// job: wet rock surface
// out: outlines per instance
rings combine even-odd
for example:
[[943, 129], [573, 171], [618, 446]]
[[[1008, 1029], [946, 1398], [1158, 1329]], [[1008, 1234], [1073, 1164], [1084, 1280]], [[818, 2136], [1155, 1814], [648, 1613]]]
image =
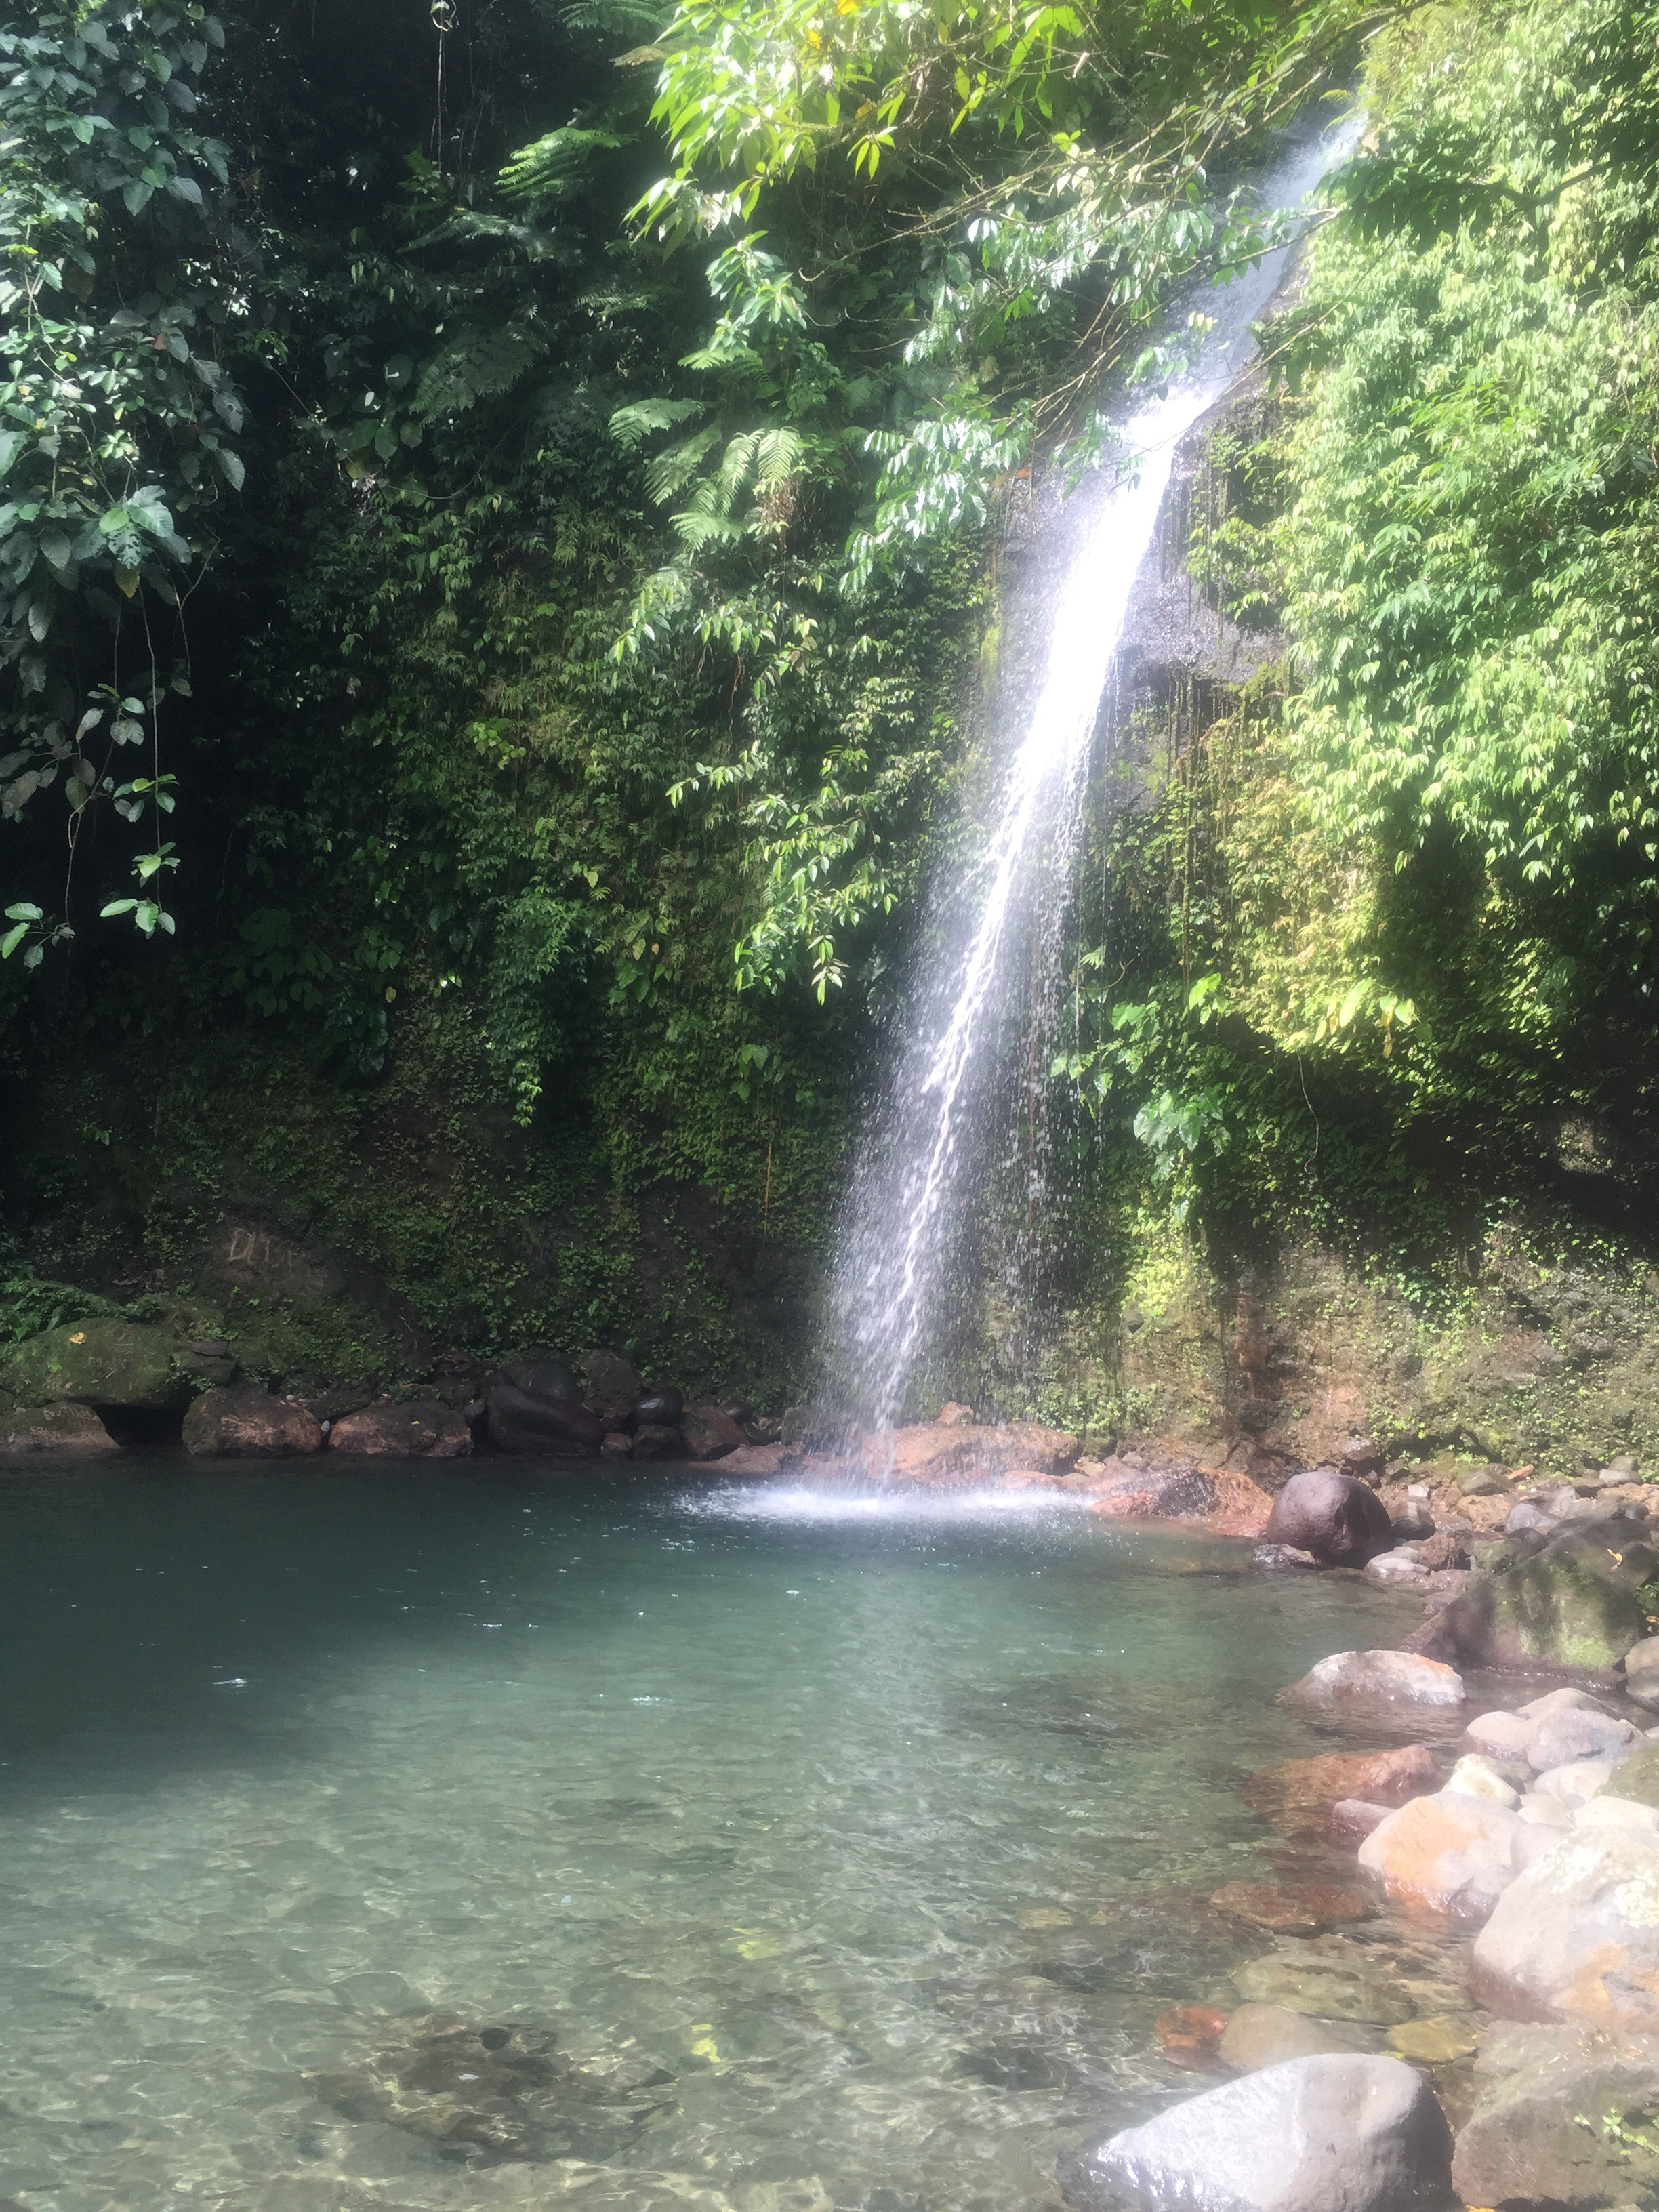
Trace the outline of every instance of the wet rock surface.
[[1437, 1787], [1440, 1769], [1432, 1753], [1423, 1745], [1412, 1745], [1378, 1752], [1333, 1753], [1284, 1763], [1249, 1776], [1240, 1792], [1245, 1803], [1286, 1834], [1325, 1832], [1331, 1808], [1342, 1800], [1358, 1800], [1385, 1807], [1396, 1807]]
[[1331, 2055], [1301, 2057], [1263, 2069], [1172, 2108], [1145, 2125], [1121, 2131], [1061, 2166], [1061, 2184], [1068, 2200], [1086, 2212], [1175, 2212], [1175, 2208], [1215, 2208], [1215, 2212], [1440, 2212], [1449, 2197], [1451, 2139], [1443, 2114], [1428, 2086], [1407, 2064], [1389, 2057]]
[[1429, 1708], [1457, 1708], [1467, 1701], [1462, 1677], [1449, 1665], [1418, 1654], [1395, 1650], [1376, 1650], [1336, 1653], [1320, 1662], [1284, 1694], [1288, 1700], [1316, 1706], [1420, 1706]]
[[358, 2065], [306, 2077], [311, 2094], [349, 2119], [379, 2121], [425, 2139], [443, 2154], [480, 2165], [577, 2158], [602, 2160], [622, 2150], [664, 2104], [672, 2077], [646, 2065], [634, 2075], [589, 2073], [562, 2051], [551, 2028], [518, 2021], [480, 2024], [440, 2012], [409, 2021]]

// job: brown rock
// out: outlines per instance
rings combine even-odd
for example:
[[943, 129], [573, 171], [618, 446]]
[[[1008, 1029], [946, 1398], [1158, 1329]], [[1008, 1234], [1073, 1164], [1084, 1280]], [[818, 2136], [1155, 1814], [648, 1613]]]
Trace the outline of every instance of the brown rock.
[[1241, 1793], [1246, 1804], [1286, 1834], [1321, 1834], [1326, 1832], [1330, 1808], [1340, 1801], [1357, 1799], [1393, 1808], [1436, 1787], [1439, 1772], [1434, 1758], [1424, 1746], [1413, 1745], [1393, 1750], [1368, 1753], [1333, 1753], [1284, 1763], [1249, 1777]]
[[1327, 1884], [1311, 1884], [1294, 1888], [1239, 1882], [1226, 1885], [1210, 1898], [1211, 1905], [1232, 1917], [1274, 1932], [1311, 1934], [1347, 1923], [1370, 1917], [1375, 1909], [1372, 1900], [1362, 1892]]
[[472, 1437], [461, 1413], [437, 1401], [381, 1401], [347, 1415], [333, 1424], [327, 1440], [330, 1451], [350, 1455], [451, 1458], [471, 1454]]
[[631, 1459], [633, 1453], [633, 1438], [623, 1431], [610, 1431], [601, 1438], [600, 1455], [602, 1459], [617, 1461]]
[[947, 1401], [939, 1410], [936, 1417], [936, 1426], [949, 1427], [972, 1425], [974, 1420], [973, 1410], [969, 1406], [956, 1401]]
[[684, 1437], [678, 1427], [660, 1424], [642, 1423], [636, 1431], [633, 1441], [633, 1459], [637, 1462], [684, 1461], [690, 1456]]
[[86, 1457], [107, 1455], [121, 1449], [91, 1407], [64, 1401], [53, 1405], [21, 1408], [0, 1413], [0, 1459], [33, 1457]]
[[686, 1405], [679, 1425], [692, 1457], [700, 1462], [716, 1460], [747, 1446], [748, 1440], [740, 1424], [717, 1407], [705, 1403]]
[[1363, 1568], [1373, 1557], [1393, 1547], [1395, 1534], [1387, 1512], [1375, 1492], [1354, 1478], [1328, 1468], [1294, 1474], [1276, 1497], [1265, 1533], [1267, 1541], [1310, 1552], [1325, 1565]]
[[1192, 2004], [1177, 2007], [1157, 2018], [1155, 2031], [1161, 2056], [1175, 2063], [1192, 2070], [1214, 2070], [1218, 2065], [1218, 2047], [1228, 2025], [1228, 2014], [1211, 2008]]
[[323, 1448], [320, 1425], [307, 1409], [249, 1387], [213, 1389], [197, 1400], [184, 1416], [182, 1438], [185, 1450], [192, 1455], [238, 1458], [283, 1457], [313, 1454]]
[[725, 1474], [754, 1476], [769, 1476], [777, 1474], [783, 1455], [783, 1447], [777, 1443], [758, 1445], [747, 1443], [721, 1462], [721, 1472]]
[[969, 1485], [1018, 1468], [1054, 1474], [1070, 1470], [1081, 1448], [1078, 1437], [1032, 1423], [1016, 1423], [1000, 1427], [919, 1424], [885, 1433], [867, 1442], [865, 1455], [872, 1468], [891, 1480], [945, 1487]]
[[1431, 1570], [1462, 1569], [1468, 1566], [1469, 1556], [1466, 1542], [1460, 1534], [1442, 1530], [1425, 1540], [1420, 1547], [1419, 1557], [1422, 1565]]

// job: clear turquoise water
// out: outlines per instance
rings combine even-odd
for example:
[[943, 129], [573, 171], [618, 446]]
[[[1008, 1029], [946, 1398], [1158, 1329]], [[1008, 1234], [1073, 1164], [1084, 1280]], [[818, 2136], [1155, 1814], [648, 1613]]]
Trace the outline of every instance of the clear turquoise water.
[[[161, 1458], [91, 1472], [0, 1477], [5, 1696], [0, 1717], [0, 1998], [6, 2026], [0, 2197], [39, 2212], [178, 2206], [307, 2212], [562, 2203], [744, 2212], [1006, 2212], [1053, 2201], [1056, 2155], [1181, 2082], [1152, 2052], [1152, 2020], [1268, 1942], [1229, 1936], [1203, 1904], [1218, 1883], [1270, 1872], [1279, 1844], [1233, 1796], [1241, 1770], [1328, 1746], [1272, 1698], [1321, 1654], [1397, 1631], [1400, 1603], [1343, 1578], [1264, 1582], [1237, 1546], [987, 1505], [929, 1518], [727, 1486], [706, 1477], [382, 1467], [365, 1473], [200, 1471]], [[502, 2092], [506, 2137], [468, 2136], [469, 2066], [430, 2058], [433, 2014], [562, 2054]]]

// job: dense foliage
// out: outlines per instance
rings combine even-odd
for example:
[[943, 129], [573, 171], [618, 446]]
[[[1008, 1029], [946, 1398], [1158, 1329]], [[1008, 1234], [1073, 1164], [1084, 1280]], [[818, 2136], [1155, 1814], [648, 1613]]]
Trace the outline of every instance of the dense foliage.
[[[259, 1188], [327, 1183], [325, 1215], [470, 1342], [592, 1321], [624, 1337], [648, 1193], [697, 1189], [766, 1242], [821, 1239], [879, 1017], [1002, 640], [994, 544], [1009, 489], [1109, 457], [1113, 395], [1177, 363], [1194, 326], [1162, 311], [1194, 276], [1223, 278], [1270, 236], [1248, 181], [1270, 133], [1364, 63], [1372, 124], [1268, 348], [1273, 389], [1212, 436], [1185, 553], [1215, 608], [1257, 637], [1268, 665], [1241, 698], [1175, 683], [1139, 702], [1146, 804], [1099, 820], [1074, 950], [1073, 1026], [1054, 1073], [1095, 1117], [1069, 1128], [1079, 1216], [1104, 1252], [1121, 1193], [1243, 1241], [1294, 1216], [1334, 1236], [1382, 1218], [1401, 1262], [1550, 1157], [1563, 1114], [1604, 1111], [1639, 1135], [1650, 1080], [1656, 845], [1653, 608], [1656, 89], [1652, 10], [1605, 1], [1397, 9], [1346, 0], [1136, 0], [1126, 6], [803, 0], [344, 0], [317, 11], [148, 0], [42, 8], [0, 2], [3, 360], [0, 1009], [38, 1201], [69, 1212], [112, 1179], [151, 1250], [179, 1251], [243, 1155]], [[469, 1167], [471, 1197], [353, 1188], [349, 1137], [395, 1101], [398, 1127]], [[487, 1199], [483, 1114], [554, 1257], [533, 1282], [488, 1258], [511, 1210]], [[282, 1128], [285, 1085], [311, 1103]]]

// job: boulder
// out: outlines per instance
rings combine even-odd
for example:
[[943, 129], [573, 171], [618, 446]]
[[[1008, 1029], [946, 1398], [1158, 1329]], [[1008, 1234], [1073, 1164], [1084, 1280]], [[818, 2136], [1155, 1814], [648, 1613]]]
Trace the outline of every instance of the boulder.
[[1650, 1711], [1659, 1710], [1659, 1637], [1644, 1638], [1625, 1655], [1625, 1686], [1626, 1695], [1637, 1704]]
[[1475, 1753], [1467, 1753], [1457, 1761], [1443, 1786], [1447, 1791], [1482, 1799], [1513, 1810], [1518, 1807], [1521, 1795], [1492, 1760]]
[[1574, 1816], [1560, 1797], [1541, 1791], [1532, 1791], [1523, 1794], [1516, 1809], [1520, 1818], [1539, 1826], [1564, 1830], [1572, 1827]]
[[1076, 1437], [1028, 1421], [1000, 1426], [914, 1425], [866, 1438], [864, 1454], [873, 1468], [890, 1480], [942, 1487], [967, 1486], [1018, 1469], [1052, 1475], [1068, 1472], [1079, 1456], [1081, 1443]]
[[[597, 1457], [605, 1431], [599, 1420], [582, 1406], [574, 1372], [563, 1363], [515, 1362], [491, 1376], [484, 1388], [485, 1433], [491, 1446], [502, 1452], [559, 1457]], [[519, 1378], [527, 1376], [550, 1389], [532, 1389]], [[562, 1389], [565, 1374], [569, 1376], [570, 1389]]]
[[1360, 1704], [1455, 1707], [1466, 1702], [1462, 1678], [1451, 1666], [1411, 1652], [1376, 1650], [1336, 1653], [1320, 1662], [1284, 1695], [1295, 1700], [1322, 1706]]
[[90, 1407], [69, 1401], [0, 1413], [0, 1460], [42, 1457], [87, 1457], [113, 1453], [121, 1448]]
[[1282, 1763], [1249, 1776], [1240, 1791], [1245, 1803], [1285, 1834], [1324, 1832], [1330, 1808], [1342, 1799], [1358, 1799], [1393, 1808], [1437, 1786], [1438, 1770], [1431, 1753], [1422, 1745], [1372, 1753], [1334, 1753]]
[[184, 1417], [182, 1443], [191, 1455], [229, 1458], [279, 1458], [317, 1453], [323, 1446], [319, 1423], [306, 1407], [246, 1386], [211, 1389], [196, 1401]]
[[1472, 2205], [1506, 2207], [1506, 2212], [1583, 2212], [1647, 2198], [1659, 2187], [1659, 2152], [1610, 2138], [1602, 2124], [1607, 2115], [1645, 2120], [1659, 2100], [1659, 2045], [1646, 2037], [1608, 2034], [1578, 2026], [1501, 2023], [1489, 2030], [1474, 2062], [1477, 2100], [1455, 2141], [1452, 2178], [1461, 2197]]
[[1243, 1882], [1228, 1883], [1211, 1896], [1211, 1906], [1231, 1917], [1274, 1933], [1311, 1934], [1370, 1917], [1375, 1909], [1372, 1900], [1362, 1892], [1327, 1883], [1309, 1883], [1293, 1887]]
[[1608, 1788], [1566, 1815], [1574, 1833], [1595, 1835], [1618, 1834], [1659, 1844], [1659, 1808], [1621, 1797]]
[[1589, 1704], [1574, 1707], [1535, 1712], [1524, 1707], [1522, 1715], [1530, 1720], [1525, 1757], [1535, 1771], [1543, 1771], [1582, 1759], [1620, 1759], [1638, 1740], [1638, 1731], [1631, 1725]]
[[600, 1458], [610, 1461], [621, 1461], [632, 1459], [635, 1439], [624, 1431], [611, 1431], [603, 1435], [600, 1448]]
[[1219, 2040], [1217, 2053], [1225, 2064], [1237, 2072], [1251, 2072], [1293, 2059], [1321, 2055], [1362, 2053], [1375, 2047], [1376, 2033], [1357, 2024], [1321, 2021], [1278, 2004], [1244, 2003], [1235, 2008]]
[[747, 1446], [748, 1441], [741, 1425], [709, 1404], [686, 1405], [679, 1425], [691, 1457], [699, 1462], [715, 1461]]
[[1394, 1808], [1356, 1799], [1342, 1799], [1331, 1807], [1326, 1829], [1327, 1839], [1338, 1847], [1355, 1848], [1385, 1820]]
[[162, 1413], [181, 1411], [192, 1396], [192, 1385], [180, 1362], [179, 1345], [170, 1331], [159, 1326], [103, 1316], [64, 1325], [25, 1340], [0, 1360], [0, 1392], [24, 1407], [70, 1402], [139, 1412]]
[[580, 1403], [584, 1386], [573, 1362], [563, 1356], [541, 1352], [527, 1352], [515, 1355], [496, 1371], [500, 1377], [532, 1397], [562, 1402]]
[[1463, 1535], [1443, 1527], [1421, 1544], [1419, 1553], [1421, 1562], [1425, 1568], [1439, 1571], [1463, 1569], [1468, 1567], [1470, 1556], [1468, 1544]]
[[1478, 1716], [1466, 1729], [1462, 1742], [1469, 1751], [1493, 1759], [1523, 1760], [1532, 1724], [1519, 1714], [1507, 1711], [1492, 1711]]
[[1643, 1633], [1645, 1624], [1638, 1590], [1659, 1565], [1659, 1557], [1638, 1535], [1636, 1523], [1599, 1519], [1566, 1530], [1499, 1574], [1475, 1576], [1436, 1623], [1452, 1640], [1462, 1660], [1492, 1666], [1540, 1665], [1570, 1670], [1606, 1671], [1616, 1666]]
[[639, 1374], [623, 1357], [606, 1351], [596, 1350], [586, 1353], [579, 1365], [589, 1399], [619, 1400], [631, 1407], [641, 1395], [644, 1387]]
[[1207, 1518], [1218, 1510], [1221, 1501], [1216, 1484], [1204, 1471], [1194, 1467], [1133, 1468], [1109, 1458], [1088, 1484], [1092, 1510], [1106, 1517], [1133, 1519]]
[[1265, 1534], [1266, 1540], [1310, 1552], [1325, 1565], [1363, 1568], [1372, 1558], [1392, 1548], [1395, 1536], [1387, 1512], [1375, 1492], [1354, 1478], [1326, 1468], [1293, 1474], [1275, 1498]]
[[331, 1425], [327, 1442], [330, 1451], [353, 1455], [448, 1458], [471, 1455], [472, 1437], [462, 1413], [437, 1401], [381, 1401], [343, 1417]]
[[1616, 1783], [1613, 1780], [1613, 1769], [1610, 1768], [1601, 1787], [1613, 1787], [1620, 1799], [1659, 1808], [1659, 1743], [1645, 1740], [1636, 1746], [1627, 1756], [1616, 1762]]
[[1544, 1771], [1534, 1778], [1531, 1795], [1552, 1796], [1571, 1810], [1588, 1802], [1607, 1786], [1613, 1771], [1613, 1762], [1604, 1760], [1580, 1760]]
[[1395, 1812], [1364, 1840], [1358, 1852], [1359, 1865], [1391, 1902], [1424, 1917], [1456, 1924], [1473, 1925], [1483, 1923], [1503, 1895], [1535, 1857], [1551, 1847], [1549, 1832], [1525, 1821], [1507, 1807], [1459, 1793], [1446, 1791], [1418, 1799]]
[[641, 1423], [634, 1435], [632, 1457], [636, 1462], [673, 1462], [689, 1460], [690, 1454], [684, 1437], [678, 1426], [652, 1423]]
[[747, 1444], [727, 1456], [721, 1463], [721, 1473], [751, 1476], [770, 1476], [779, 1472], [784, 1449], [780, 1443]]
[[672, 1384], [647, 1384], [635, 1401], [635, 1413], [639, 1426], [662, 1427], [678, 1429], [685, 1407], [683, 1394]]
[[1584, 1834], [1575, 1832], [1554, 1843], [1507, 1887], [1474, 1946], [1468, 1981], [1472, 1996], [1498, 2016], [1520, 2020], [1577, 2020], [1611, 2032], [1659, 2032], [1659, 1845], [1620, 1834]]
[[1402, 1586], [1419, 1585], [1428, 1581], [1430, 1571], [1421, 1563], [1417, 1546], [1406, 1549], [1379, 1554], [1366, 1565], [1364, 1572], [1367, 1579], [1384, 1585]]
[[1148, 2212], [1440, 2212], [1449, 2190], [1451, 2136], [1437, 2100], [1422, 2078], [1401, 2060], [1376, 2056], [1330, 2054], [1300, 2057], [1262, 2069], [1176, 2106], [1141, 2126], [1123, 2130], [1066, 2162], [1060, 2177], [1066, 2197], [1088, 2212], [1126, 2205]]

